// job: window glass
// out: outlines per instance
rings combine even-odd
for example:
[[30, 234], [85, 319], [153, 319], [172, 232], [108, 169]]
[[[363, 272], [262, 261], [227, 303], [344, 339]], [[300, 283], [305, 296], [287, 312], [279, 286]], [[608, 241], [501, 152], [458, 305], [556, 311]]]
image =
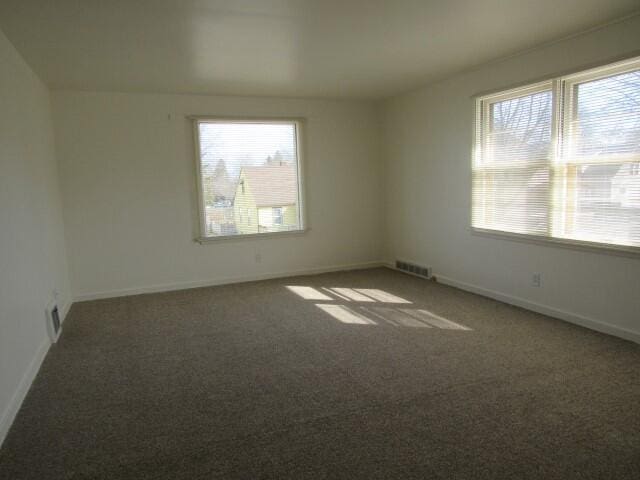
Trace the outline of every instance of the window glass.
[[[202, 237], [220, 237], [302, 230], [298, 153], [297, 148], [298, 122], [210, 121], [197, 119], [196, 124], [199, 152], [199, 177], [201, 196]], [[280, 215], [275, 219], [274, 211], [279, 211]]]

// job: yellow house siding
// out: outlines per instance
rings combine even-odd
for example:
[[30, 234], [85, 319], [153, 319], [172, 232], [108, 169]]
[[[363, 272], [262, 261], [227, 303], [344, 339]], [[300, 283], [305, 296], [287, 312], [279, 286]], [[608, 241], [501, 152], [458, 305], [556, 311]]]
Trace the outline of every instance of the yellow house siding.
[[292, 205], [284, 207], [284, 224], [291, 226], [298, 226], [299, 228], [298, 221], [298, 210], [296, 205]]
[[258, 233], [258, 213], [250, 186], [245, 177], [244, 172], [242, 172], [239, 179], [236, 189], [236, 193], [234, 203], [234, 212], [237, 230], [239, 234], [243, 234]]
[[[298, 227], [299, 226], [298, 221], [297, 209], [296, 205], [280, 206], [261, 207], [258, 209], [260, 222], [260, 232], [267, 232], [288, 231]], [[283, 223], [280, 225], [273, 223], [274, 218], [274, 214], [273, 212], [274, 208], [282, 208], [283, 218]]]
[[[299, 227], [298, 210], [296, 205], [281, 205], [265, 206], [257, 207], [254, 192], [246, 172], [242, 169], [237, 185], [234, 200], [234, 214], [236, 227], [238, 234], [246, 234], [270, 232], [284, 231], [288, 231]], [[274, 208], [282, 208], [282, 225], [274, 224]]]

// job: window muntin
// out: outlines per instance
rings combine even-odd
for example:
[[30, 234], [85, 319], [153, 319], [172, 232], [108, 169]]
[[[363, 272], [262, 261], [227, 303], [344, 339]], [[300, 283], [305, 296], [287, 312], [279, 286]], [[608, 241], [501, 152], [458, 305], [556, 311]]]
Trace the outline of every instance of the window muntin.
[[[275, 120], [234, 120], [196, 118], [194, 122], [196, 141], [201, 239], [231, 238], [250, 235], [303, 231], [304, 227], [299, 147], [300, 121]], [[277, 224], [273, 221], [273, 209], [282, 209], [281, 223]]]
[[473, 164], [472, 225], [473, 229], [513, 233], [635, 250], [640, 244], [640, 90], [640, 60], [633, 60], [478, 99], [477, 104], [476, 144]]

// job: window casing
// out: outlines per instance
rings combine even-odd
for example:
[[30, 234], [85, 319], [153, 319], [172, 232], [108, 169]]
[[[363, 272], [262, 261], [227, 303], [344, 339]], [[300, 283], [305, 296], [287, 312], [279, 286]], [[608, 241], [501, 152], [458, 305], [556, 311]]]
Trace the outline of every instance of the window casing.
[[[200, 228], [198, 240], [202, 242], [211, 240], [273, 235], [304, 232], [306, 228], [304, 207], [302, 158], [300, 144], [302, 120], [293, 119], [236, 119], [193, 117], [193, 121], [196, 149], [196, 164]], [[273, 212], [277, 209], [282, 212], [279, 225], [273, 221]]]
[[472, 164], [472, 228], [476, 231], [534, 238], [541, 240], [640, 252], [640, 101], [640, 58], [478, 98], [476, 102], [476, 139]]

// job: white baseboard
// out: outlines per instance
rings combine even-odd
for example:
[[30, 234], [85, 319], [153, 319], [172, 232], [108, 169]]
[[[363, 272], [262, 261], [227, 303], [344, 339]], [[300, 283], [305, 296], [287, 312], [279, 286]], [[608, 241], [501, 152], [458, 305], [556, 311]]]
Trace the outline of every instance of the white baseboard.
[[179, 290], [220, 285], [280, 278], [344, 271], [364, 269], [385, 266], [386, 264], [381, 261], [372, 261], [368, 262], [337, 265], [325, 267], [320, 267], [308, 269], [251, 275], [194, 281], [180, 282], [117, 290], [81, 294], [74, 297], [74, 302], [111, 298], [135, 295]]
[[73, 302], [72, 303], [71, 301], [66, 303], [60, 307], [60, 318], [61, 324], [63, 324], [69, 311], [71, 307]]
[[[46, 336], [31, 361], [9, 403], [0, 417], [0, 447], [1, 447], [18, 412], [34, 380], [51, 345], [50, 338]], [[68, 302], [60, 307], [61, 323], [63, 322], [71, 306], [71, 302]]]
[[11, 426], [33, 381], [35, 378], [46, 355], [50, 346], [50, 341], [47, 336], [41, 344], [23, 376], [8, 405], [2, 415], [0, 422], [0, 446], [2, 445]]
[[638, 343], [640, 343], [640, 333], [606, 323], [574, 313], [570, 312], [527, 300], [523, 298], [510, 295], [439, 275], [434, 275], [439, 283], [451, 286], [497, 300], [509, 304], [562, 320], [594, 330]]

